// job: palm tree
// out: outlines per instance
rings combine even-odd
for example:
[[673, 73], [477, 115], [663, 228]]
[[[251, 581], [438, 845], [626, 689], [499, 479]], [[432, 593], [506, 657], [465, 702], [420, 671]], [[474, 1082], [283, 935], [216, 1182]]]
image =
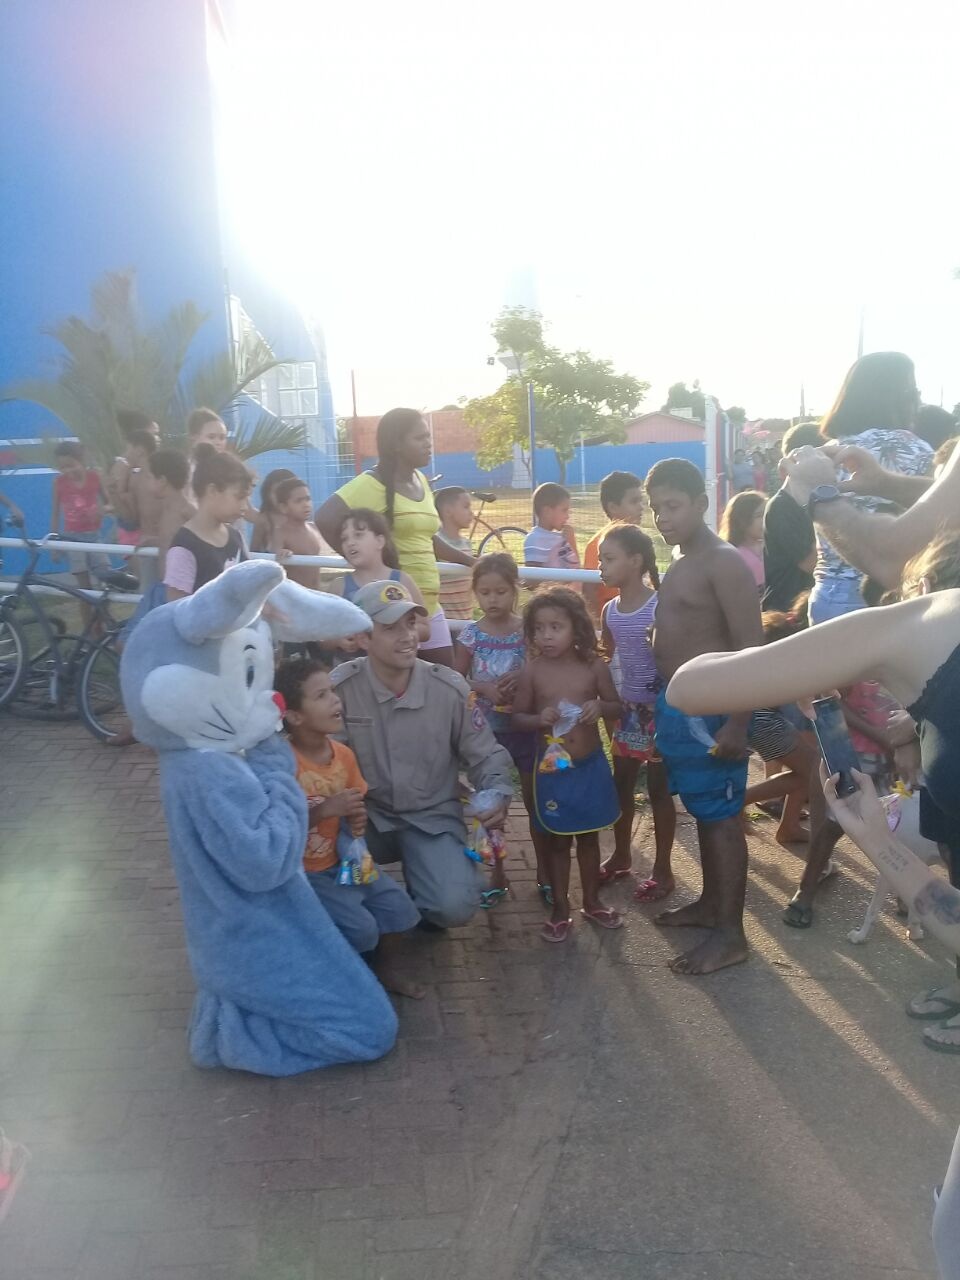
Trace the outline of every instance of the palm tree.
[[115, 421], [118, 408], [139, 408], [160, 424], [169, 444], [185, 438], [185, 421], [192, 408], [206, 404], [229, 419], [242, 407], [248, 410], [234, 447], [241, 457], [250, 458], [270, 450], [295, 450], [305, 447], [305, 429], [261, 410], [254, 419], [249, 415], [254, 403], [244, 390], [274, 367], [282, 363], [245, 316], [234, 350], [211, 357], [187, 376], [184, 371], [191, 345], [209, 316], [190, 301], [175, 307], [157, 324], [145, 329], [137, 303], [134, 271], [108, 273], [92, 287], [90, 321], [72, 315], [45, 330], [62, 346], [58, 375], [51, 379], [26, 379], [2, 389], [0, 400], [27, 400], [48, 409], [80, 440], [93, 462], [106, 468], [123, 448]]

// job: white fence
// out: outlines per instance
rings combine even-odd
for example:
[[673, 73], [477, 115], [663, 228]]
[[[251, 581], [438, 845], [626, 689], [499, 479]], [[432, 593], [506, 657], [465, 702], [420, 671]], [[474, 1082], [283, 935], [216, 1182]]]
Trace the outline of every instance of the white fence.
[[[128, 545], [101, 543], [77, 542], [59, 538], [52, 541], [45, 538], [35, 542], [47, 552], [64, 552], [73, 551], [91, 553], [100, 552], [127, 558], [134, 556], [154, 557], [158, 555], [158, 548], [145, 548], [139, 551]], [[520, 581], [541, 582], [600, 582], [599, 572], [595, 570], [534, 568], [518, 566]], [[350, 572], [350, 566], [341, 556], [316, 556], [294, 555], [283, 562], [295, 566], [315, 566], [336, 572]], [[139, 594], [110, 591], [106, 598], [111, 602], [137, 604], [141, 598]], [[0, 546], [27, 551], [33, 549], [20, 538], [0, 537]], [[439, 562], [440, 577], [463, 574], [465, 566]], [[17, 585], [17, 578], [2, 578], [0, 582], [0, 595], [9, 594]], [[103, 597], [103, 590], [93, 589], [83, 592], [96, 600]], [[272, 560], [276, 558], [270, 553], [252, 553], [252, 558]], [[451, 620], [452, 629], [458, 630], [464, 623], [460, 620]], [[31, 590], [46, 590], [41, 587], [32, 587]]]

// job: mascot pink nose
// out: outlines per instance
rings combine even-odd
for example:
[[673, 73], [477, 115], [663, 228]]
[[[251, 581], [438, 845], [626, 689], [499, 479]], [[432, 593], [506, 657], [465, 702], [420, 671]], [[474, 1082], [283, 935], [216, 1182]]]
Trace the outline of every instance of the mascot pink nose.
[[273, 692], [272, 699], [276, 705], [281, 715], [284, 715], [287, 709], [286, 703], [283, 695], [278, 692]]

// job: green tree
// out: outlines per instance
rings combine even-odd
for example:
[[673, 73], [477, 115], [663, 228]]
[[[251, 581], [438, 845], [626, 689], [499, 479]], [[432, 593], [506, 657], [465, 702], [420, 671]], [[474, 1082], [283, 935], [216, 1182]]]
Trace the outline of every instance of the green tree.
[[671, 412], [676, 409], [691, 409], [694, 418], [700, 421], [705, 421], [705, 397], [697, 378], [689, 388], [685, 382], [674, 383], [669, 389], [666, 402], [662, 407], [662, 412]]
[[728, 408], [724, 411], [731, 422], [736, 425], [742, 427], [746, 420], [746, 411], [743, 407], [737, 406], [733, 406]]
[[[192, 408], [206, 404], [225, 415], [245, 401], [244, 389], [281, 362], [245, 317], [233, 351], [219, 353], [186, 373], [188, 352], [208, 316], [190, 301], [173, 308], [156, 325], [145, 327], [137, 304], [135, 272], [127, 271], [107, 274], [92, 287], [89, 320], [72, 315], [45, 330], [61, 345], [57, 375], [50, 379], [26, 379], [2, 389], [0, 400], [27, 400], [48, 409], [81, 441], [90, 456], [100, 467], [107, 467], [122, 449], [115, 416], [120, 408], [139, 408], [159, 423], [169, 444], [184, 439], [186, 418]], [[273, 449], [296, 449], [305, 446], [304, 429], [262, 411], [253, 418], [248, 414], [234, 448], [245, 459]]]
[[529, 432], [526, 384], [532, 384], [536, 443], [554, 450], [562, 477], [580, 442], [595, 444], [623, 440], [626, 421], [635, 414], [650, 385], [627, 374], [617, 374], [609, 361], [600, 360], [581, 350], [565, 353], [545, 343], [540, 313], [521, 307], [504, 308], [491, 327], [499, 352], [510, 356], [513, 369], [501, 387], [491, 395], [469, 401], [464, 410], [466, 420], [479, 431], [478, 461], [486, 470], [509, 460], [515, 444], [524, 449], [529, 440]]

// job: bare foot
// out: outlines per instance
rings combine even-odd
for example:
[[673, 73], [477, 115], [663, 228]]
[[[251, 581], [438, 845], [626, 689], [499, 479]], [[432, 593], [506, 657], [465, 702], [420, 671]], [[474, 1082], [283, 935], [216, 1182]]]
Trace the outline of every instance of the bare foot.
[[716, 924], [715, 912], [700, 899], [681, 907], [662, 912], [654, 917], [654, 923], [666, 927], [697, 927], [714, 928]]
[[673, 875], [662, 878], [651, 877], [639, 883], [634, 893], [634, 900], [643, 903], [651, 903], [659, 901], [674, 892], [676, 886]]
[[745, 937], [741, 930], [734, 929], [715, 929], [708, 938], [690, 951], [676, 958], [669, 966], [675, 974], [694, 976], [710, 974], [724, 968], [744, 962], [749, 954]]
[[375, 971], [378, 979], [386, 991], [401, 996], [416, 1000], [424, 999], [426, 990], [422, 985], [406, 980], [389, 967], [378, 967]]
[[614, 879], [623, 879], [631, 874], [631, 860], [629, 856], [623, 857], [615, 853], [610, 858], [600, 865], [600, 884], [608, 883]]
[[787, 846], [800, 843], [808, 843], [810, 834], [808, 829], [799, 824], [795, 829], [791, 829], [785, 832], [778, 829], [775, 837], [777, 842], [783, 846]]

